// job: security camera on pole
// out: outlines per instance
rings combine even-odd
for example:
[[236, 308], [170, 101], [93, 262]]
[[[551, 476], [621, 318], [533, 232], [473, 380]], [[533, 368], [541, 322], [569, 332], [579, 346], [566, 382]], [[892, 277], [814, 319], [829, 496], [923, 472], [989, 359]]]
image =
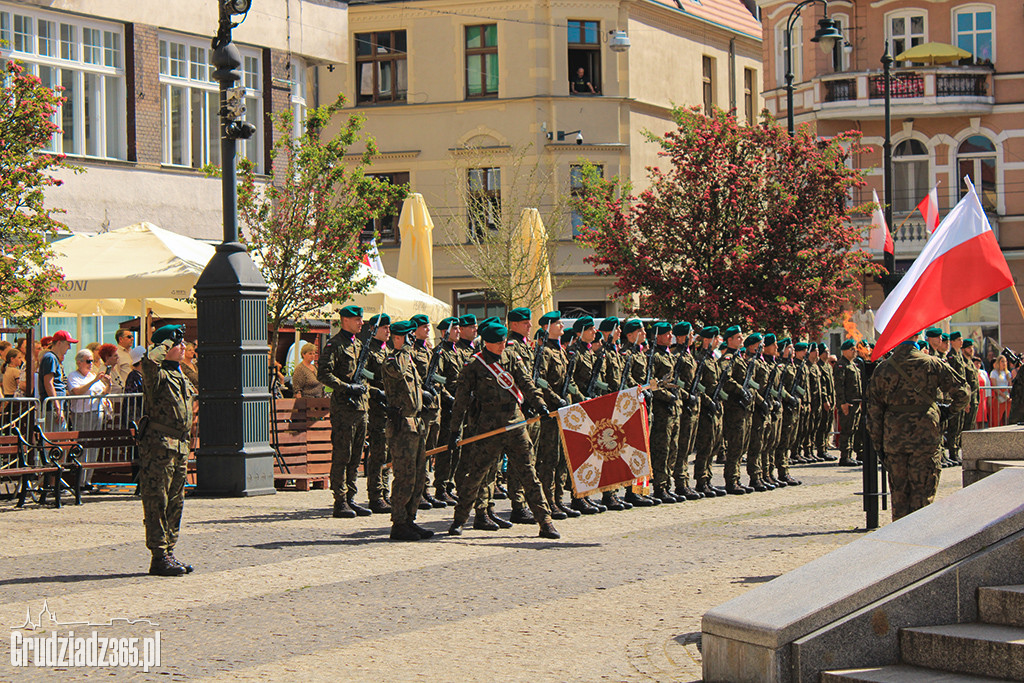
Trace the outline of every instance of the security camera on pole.
[[244, 20], [252, 0], [217, 0], [219, 8], [219, 29], [212, 43], [214, 75], [220, 86], [223, 229], [223, 240], [195, 286], [200, 347], [199, 362], [199, 448], [197, 452], [197, 492], [207, 495], [246, 496], [274, 493], [273, 451], [268, 443], [269, 396], [267, 341], [267, 285], [239, 238], [237, 217], [236, 142], [252, 137], [256, 127], [242, 119], [245, 113], [240, 53], [231, 40], [231, 30]]

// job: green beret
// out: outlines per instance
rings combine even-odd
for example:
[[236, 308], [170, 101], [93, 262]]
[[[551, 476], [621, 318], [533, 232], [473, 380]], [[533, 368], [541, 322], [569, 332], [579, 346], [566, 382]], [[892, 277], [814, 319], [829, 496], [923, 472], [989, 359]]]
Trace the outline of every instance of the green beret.
[[339, 317], [355, 317], [362, 318], [363, 314], [363, 310], [361, 306], [349, 305], [339, 309]]
[[742, 346], [747, 347], [759, 344], [763, 341], [763, 336], [759, 333], [752, 333], [746, 337]]
[[928, 346], [927, 342], [922, 341], [918, 341], [916, 344], [919, 350], [923, 350], [927, 348]]
[[793, 345], [796, 352], [807, 351], [809, 346], [807, 342], [799, 341], [793, 344]]
[[780, 350], [783, 350], [792, 344], [791, 338], [786, 337], [779, 340], [778, 342]]
[[763, 341], [765, 346], [770, 346], [778, 342], [776, 335], [772, 333], [769, 333], [764, 335]]
[[722, 332], [722, 336], [725, 340], [737, 335], [741, 334], [741, 329], [739, 325], [732, 325], [724, 330], [724, 332]]
[[623, 334], [626, 335], [638, 330], [642, 328], [642, 322], [637, 319], [630, 319], [621, 324], [621, 329]]
[[576, 334], [572, 329], [568, 329], [563, 332], [561, 339], [563, 345], [567, 344], [572, 341]]
[[925, 333], [926, 338], [940, 338], [942, 334], [942, 329], [935, 327], [931, 327], [926, 330]]
[[398, 321], [391, 324], [390, 331], [391, 335], [396, 336], [404, 336], [415, 330], [417, 326], [412, 320], [401, 320], [403, 321]]
[[416, 314], [410, 318], [410, 322], [414, 324], [417, 328], [418, 327], [430, 324], [429, 317], [424, 314]]
[[689, 334], [691, 330], [691, 324], [687, 322], [678, 322], [672, 327], [672, 331], [675, 336], [684, 336]]
[[703, 338], [709, 339], [714, 337], [720, 334], [720, 330], [718, 326], [712, 325], [707, 326], [703, 327], [699, 334]]
[[603, 342], [604, 337], [602, 333], [600, 331], [596, 331], [598, 332], [595, 332], [595, 337], [594, 342]]
[[378, 326], [387, 326], [391, 324], [391, 320], [388, 314], [384, 313], [380, 313], [373, 316], [366, 322], [371, 326], [377, 324], [378, 318], [380, 321]]
[[671, 333], [673, 327], [667, 322], [658, 321], [652, 324], [651, 329], [652, 335], [657, 336], [662, 334]]
[[727, 349], [729, 345], [725, 342], [721, 342], [718, 348], [718, 350], [723, 351]]
[[574, 332], [579, 333], [587, 329], [594, 327], [594, 319], [590, 316], [582, 316], [574, 321], [572, 328]]
[[480, 335], [485, 343], [494, 343], [503, 341], [507, 338], [508, 330], [504, 325], [499, 322], [497, 323], [493, 323], [482, 327]]
[[477, 320], [475, 314], [466, 314], [458, 319], [458, 323], [460, 327], [472, 326], [477, 324]]
[[151, 341], [154, 344], [159, 344], [166, 340], [175, 340], [176, 344], [184, 340], [184, 325], [164, 325], [156, 330], [153, 334]]
[[846, 339], [841, 345], [839, 349], [843, 351], [853, 349], [856, 345], [854, 339]]
[[603, 319], [599, 326], [599, 331], [606, 332], [610, 332], [614, 330], [616, 326], [618, 326], [620, 322], [618, 318], [614, 316], [610, 316]]
[[532, 312], [529, 308], [523, 307], [517, 307], [509, 311], [506, 317], [508, 322], [517, 322], [530, 321], [532, 317]]
[[950, 339], [949, 335], [945, 333], [944, 332], [941, 336], [941, 340], [944, 341], [948, 342]]
[[949, 340], [954, 340], [961, 339], [962, 337], [962, 332], [958, 331], [954, 331], [949, 334]]
[[826, 344], [822, 342], [817, 343], [817, 348], [819, 352], [819, 353], [823, 353], [827, 352], [828, 348]]
[[495, 316], [491, 316], [481, 321], [478, 325], [478, 331], [482, 333], [482, 330], [486, 327], [496, 324], [502, 324], [501, 320]]
[[541, 326], [544, 326], [552, 324], [561, 320], [562, 315], [560, 311], [554, 310], [556, 311], [551, 311], [541, 316], [538, 322]]
[[972, 347], [974, 346], [974, 342], [973, 338], [965, 338], [963, 342], [963, 346], [966, 347]]
[[444, 330], [449, 329], [450, 326], [458, 326], [459, 319], [455, 317], [447, 317], [440, 321], [436, 328], [439, 330]]

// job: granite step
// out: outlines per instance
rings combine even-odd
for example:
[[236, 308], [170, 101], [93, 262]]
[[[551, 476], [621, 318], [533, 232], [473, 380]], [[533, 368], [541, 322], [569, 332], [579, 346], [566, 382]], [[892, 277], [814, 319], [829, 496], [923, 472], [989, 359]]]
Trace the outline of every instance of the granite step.
[[823, 672], [821, 678], [821, 683], [994, 683], [1003, 679], [998, 679], [968, 674], [954, 673], [900, 664], [889, 666], [852, 669]]
[[1024, 460], [1008, 460], [987, 459], [977, 461], [977, 465], [976, 469], [990, 473], [998, 471], [1005, 468], [1018, 467], [1024, 467]]
[[1024, 584], [1015, 586], [1005, 586], [983, 587], [979, 588], [978, 596], [979, 620], [985, 623], [1020, 627], [1024, 629]]
[[906, 628], [900, 629], [900, 645], [901, 661], [907, 664], [966, 674], [980, 675], [1016, 681], [1024, 681], [1024, 629], [1010, 626], [975, 623]]

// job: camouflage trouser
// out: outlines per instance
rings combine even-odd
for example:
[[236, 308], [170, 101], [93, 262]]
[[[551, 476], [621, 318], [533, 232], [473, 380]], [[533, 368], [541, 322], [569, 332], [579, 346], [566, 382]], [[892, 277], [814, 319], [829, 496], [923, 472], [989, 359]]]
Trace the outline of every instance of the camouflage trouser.
[[722, 417], [718, 414], [712, 414], [709, 408], [703, 408], [700, 413], [696, 430], [695, 445], [694, 479], [700, 485], [710, 483], [713, 477], [711, 464], [714, 456], [721, 445], [723, 437], [722, 432]]
[[680, 413], [678, 437], [676, 447], [676, 455], [672, 474], [677, 491], [691, 486], [688, 463], [690, 455], [694, 448], [698, 418], [684, 407]]
[[933, 502], [939, 484], [941, 451], [938, 447], [933, 452], [903, 453], [885, 453], [885, 467], [889, 475], [892, 505], [892, 519], [895, 521]]
[[539, 437], [536, 442], [536, 462], [535, 467], [545, 498], [549, 505], [553, 504], [556, 499], [556, 474], [563, 458], [560, 431], [556, 420], [541, 420]]
[[671, 468], [674, 464], [670, 453], [678, 448], [679, 428], [679, 420], [678, 409], [674, 402], [666, 403], [659, 400], [654, 400], [650, 430], [650, 442], [653, 486], [657, 491], [671, 489]]
[[140, 445], [139, 487], [143, 506], [147, 548], [154, 552], [172, 552], [177, 541], [182, 513], [186, 475], [186, 456], [175, 450], [163, 448], [158, 439], [144, 436]]
[[839, 430], [839, 446], [841, 458], [845, 460], [851, 457], [856, 430], [859, 421], [860, 409], [860, 404], [852, 404], [848, 414], [844, 415], [841, 407], [838, 414]]
[[421, 418], [413, 418], [416, 431], [412, 431], [412, 426], [408, 424], [408, 419], [388, 420], [387, 434], [394, 478], [392, 486], [391, 502], [392, 510], [391, 517], [393, 525], [404, 524], [415, 520], [418, 507], [426, 482], [425, 426]]
[[[461, 448], [457, 447], [454, 451], [445, 451], [436, 455], [434, 461], [434, 478], [433, 485], [437, 493], [446, 490], [449, 484], [453, 483], [454, 473], [458, 465]], [[442, 445], [447, 442], [450, 435], [450, 421], [451, 415], [450, 411], [443, 410], [441, 419], [438, 438]]]
[[820, 409], [816, 426], [816, 431], [812, 445], [814, 450], [824, 453], [832, 446], [832, 432], [835, 421], [835, 414], [832, 408], [826, 409], [823, 405]]
[[820, 404], [811, 404], [808, 411], [807, 409], [802, 416], [801, 423], [800, 440], [798, 446], [807, 454], [813, 454], [815, 444], [814, 441], [817, 425], [817, 420], [820, 416], [821, 408]]
[[[470, 509], [480, 497], [481, 489], [490, 470], [505, 452], [508, 457], [508, 465], [522, 483], [526, 501], [538, 522], [550, 519], [550, 510], [545, 500], [532, 461], [532, 445], [525, 429], [521, 427], [463, 446], [461, 466], [456, 474], [458, 497], [459, 501], [455, 509], [454, 521], [460, 525], [468, 519]], [[482, 428], [473, 431], [477, 433], [488, 429]]]
[[[424, 427], [424, 437], [425, 449], [429, 450], [435, 447], [440, 439], [440, 414], [436, 412], [431, 412], [423, 417]], [[424, 485], [422, 493], [427, 494], [430, 480], [429, 472], [431, 468], [432, 464], [429, 459], [424, 459]]]
[[781, 423], [782, 417], [781, 410], [778, 412], [773, 412], [771, 416], [769, 438], [763, 443], [761, 455], [761, 465], [763, 474], [767, 476], [772, 476], [774, 462], [781, 431]]
[[967, 413], [963, 412], [956, 412], [949, 420], [947, 424], [946, 439], [946, 444], [948, 451], [950, 460], [959, 460], [959, 453], [961, 446], [961, 436], [962, 432], [965, 428], [966, 417]]
[[741, 406], [727, 403], [724, 409], [723, 426], [723, 436], [726, 441], [726, 457], [724, 478], [727, 485], [736, 484], [740, 479], [740, 461], [748, 449], [752, 417], [751, 413]]
[[356, 479], [364, 445], [368, 420], [366, 411], [345, 410], [332, 406], [331, 413], [332, 437], [332, 461], [330, 479], [335, 501], [353, 498], [357, 492]]
[[370, 501], [386, 498], [387, 494], [389, 473], [386, 465], [388, 458], [387, 418], [384, 410], [371, 407], [368, 414], [368, 424], [367, 433], [369, 448], [366, 464], [367, 487], [368, 497]]
[[766, 418], [757, 408], [751, 416], [750, 431], [748, 443], [746, 469], [749, 479], [753, 481], [770, 475], [770, 469], [765, 467], [764, 456], [771, 448], [773, 424], [770, 415]]
[[799, 424], [800, 409], [789, 409], [784, 407], [780, 426], [778, 443], [775, 449], [774, 464], [779, 477], [783, 478], [789, 475], [789, 453], [796, 437]]

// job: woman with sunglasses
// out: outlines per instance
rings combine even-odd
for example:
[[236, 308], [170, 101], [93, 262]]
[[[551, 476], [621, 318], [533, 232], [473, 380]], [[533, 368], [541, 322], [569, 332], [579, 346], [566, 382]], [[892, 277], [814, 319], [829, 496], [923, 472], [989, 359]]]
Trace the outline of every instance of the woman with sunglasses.
[[[68, 396], [87, 396], [91, 398], [68, 399], [69, 416], [71, 423], [70, 428], [79, 431], [97, 431], [103, 428], [103, 395], [109, 392], [111, 384], [110, 376], [105, 373], [93, 373], [94, 358], [91, 350], [83, 349], [76, 354], [76, 370], [67, 374], [68, 388]], [[83, 490], [91, 490], [92, 469], [82, 471]], [[94, 462], [99, 449], [86, 449], [83, 453], [83, 462]]]

